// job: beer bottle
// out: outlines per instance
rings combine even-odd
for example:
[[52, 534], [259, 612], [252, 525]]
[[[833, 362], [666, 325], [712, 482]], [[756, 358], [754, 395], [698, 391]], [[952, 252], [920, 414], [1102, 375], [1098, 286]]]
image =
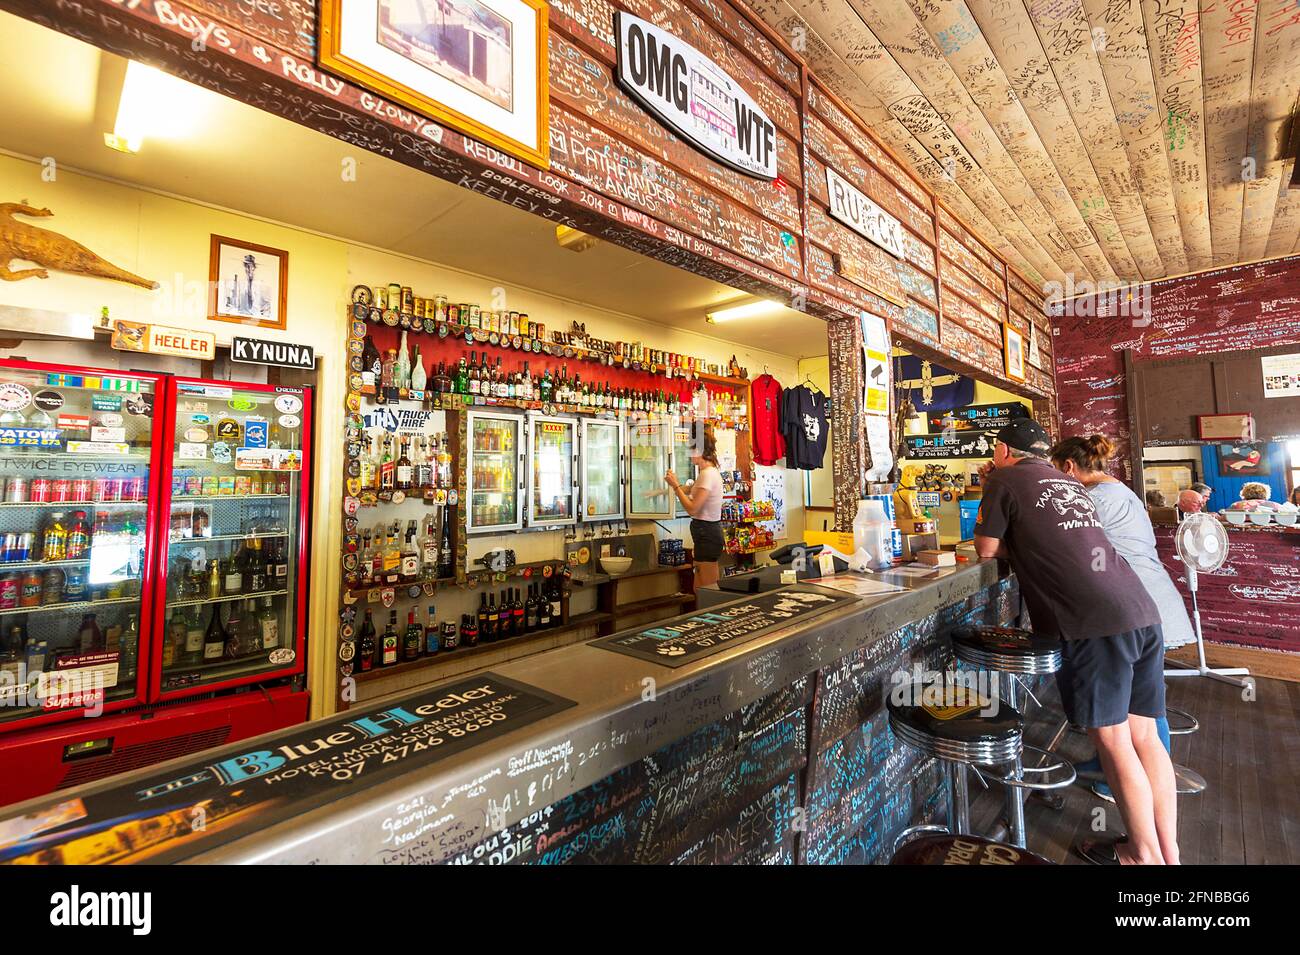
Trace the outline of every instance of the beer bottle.
[[376, 633], [371, 610], [367, 609], [358, 640], [357, 651], [358, 668], [362, 672], [368, 672], [372, 670], [376, 660], [377, 650]]

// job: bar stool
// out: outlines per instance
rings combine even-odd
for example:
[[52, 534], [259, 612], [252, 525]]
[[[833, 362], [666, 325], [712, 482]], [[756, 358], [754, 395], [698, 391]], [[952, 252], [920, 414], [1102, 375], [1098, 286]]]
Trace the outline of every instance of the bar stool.
[[1050, 860], [1022, 848], [972, 835], [945, 834], [920, 835], [896, 846], [889, 865], [956, 865], [965, 866], [988, 865], [1055, 865]]
[[[967, 766], [989, 769], [1010, 763], [1016, 768], [1003, 775], [987, 772], [990, 777], [1014, 789], [1060, 788], [1074, 782], [1073, 767], [1069, 767], [1069, 776], [1060, 780], [1026, 781], [1019, 760], [1026, 747], [1049, 756], [1054, 755], [1023, 744], [1023, 721], [1020, 712], [1000, 701], [991, 713], [990, 700], [965, 687], [947, 682], [915, 682], [901, 692], [891, 692], [886, 703], [890, 728], [899, 740], [940, 761], [946, 777], [948, 792], [948, 834], [970, 835], [969, 797], [966, 773]], [[942, 827], [920, 826], [903, 830], [895, 841], [895, 848], [920, 831], [942, 831]], [[1061, 762], [1028, 771], [1045, 774], [1063, 769], [1069, 764]]]
[[[954, 655], [961, 662], [998, 675], [998, 695], [1010, 708], [1017, 709], [1020, 705], [1018, 675], [1042, 675], [1058, 672], [1062, 663], [1062, 649], [1059, 639], [1039, 635], [1025, 629], [993, 626], [958, 627], [951, 634]], [[1024, 813], [1025, 788], [1056, 788], [1052, 787], [1024, 787], [1007, 784], [1006, 799], [1009, 835], [1013, 844], [1023, 849], [1026, 845]], [[1014, 761], [1012, 778], [1022, 779], [1025, 771], [1019, 754]]]

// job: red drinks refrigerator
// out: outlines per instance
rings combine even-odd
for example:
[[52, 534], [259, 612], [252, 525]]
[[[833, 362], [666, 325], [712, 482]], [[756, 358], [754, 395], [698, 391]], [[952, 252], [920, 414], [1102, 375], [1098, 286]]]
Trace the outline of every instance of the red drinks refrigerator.
[[305, 720], [308, 698], [304, 684], [311, 448], [310, 389], [86, 369], [4, 360], [0, 362], [0, 772], [0, 803], [9, 803]]

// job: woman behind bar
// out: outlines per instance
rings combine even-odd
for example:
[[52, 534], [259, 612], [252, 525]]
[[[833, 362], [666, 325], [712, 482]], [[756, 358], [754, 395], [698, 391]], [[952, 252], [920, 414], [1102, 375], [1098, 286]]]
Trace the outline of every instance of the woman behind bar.
[[693, 545], [697, 587], [715, 584], [719, 576], [718, 560], [723, 550], [723, 536], [721, 526], [721, 513], [723, 484], [718, 464], [715, 435], [710, 425], [697, 432], [699, 438], [690, 459], [698, 469], [698, 474], [688, 494], [671, 468], [665, 474], [666, 483], [691, 518], [690, 528]]
[[[1088, 437], [1071, 437], [1060, 442], [1048, 452], [1054, 467], [1079, 481], [1087, 489], [1108, 539], [1138, 576], [1159, 611], [1165, 647], [1171, 649], [1193, 642], [1195, 638], [1184, 603], [1157, 554], [1154, 532], [1148, 512], [1134, 492], [1103, 469], [1114, 451], [1113, 443], [1101, 434]], [[1157, 732], [1166, 749], [1171, 748], [1167, 716], [1156, 719]], [[1111, 802], [1113, 797], [1107, 784], [1099, 781], [1091, 787], [1095, 794]], [[1082, 773], [1100, 773], [1100, 763], [1094, 759], [1075, 768]]]

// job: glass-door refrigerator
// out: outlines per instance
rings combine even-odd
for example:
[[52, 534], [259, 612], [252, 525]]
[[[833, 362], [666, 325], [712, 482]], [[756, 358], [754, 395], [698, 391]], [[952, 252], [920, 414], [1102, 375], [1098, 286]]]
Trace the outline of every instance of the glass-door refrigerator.
[[581, 517], [592, 522], [621, 520], [624, 515], [624, 434], [622, 421], [597, 418], [583, 418], [582, 423], [582, 435], [580, 453]]
[[523, 415], [471, 409], [467, 414], [466, 462], [468, 487], [470, 492], [467, 533], [500, 532], [523, 527], [523, 496], [525, 485]]
[[530, 412], [527, 419], [527, 524], [532, 527], [563, 526], [572, 525], [576, 522], [577, 484], [578, 421], [574, 418], [549, 416]]
[[154, 631], [147, 604], [156, 573], [151, 512], [156, 505], [163, 443], [157, 410], [162, 406], [162, 377], [0, 359], [0, 663], [0, 745], [10, 731], [137, 706], [147, 694], [146, 651]]
[[673, 517], [675, 510], [674, 496], [669, 489], [664, 478], [672, 460], [672, 428], [667, 422], [633, 423], [628, 428], [627, 518], [632, 519], [667, 519]]
[[163, 548], [153, 622], [158, 638], [152, 647], [151, 692], [163, 700], [303, 673], [307, 598], [311, 408], [310, 389], [179, 378], [168, 381], [164, 457], [165, 479], [159, 527]]
[[[694, 428], [676, 425], [673, 429], [673, 469], [681, 484], [687, 484], [695, 480], [698, 470], [691, 460], [694, 436]], [[688, 513], [674, 494], [675, 516], [679, 518], [688, 517]]]

